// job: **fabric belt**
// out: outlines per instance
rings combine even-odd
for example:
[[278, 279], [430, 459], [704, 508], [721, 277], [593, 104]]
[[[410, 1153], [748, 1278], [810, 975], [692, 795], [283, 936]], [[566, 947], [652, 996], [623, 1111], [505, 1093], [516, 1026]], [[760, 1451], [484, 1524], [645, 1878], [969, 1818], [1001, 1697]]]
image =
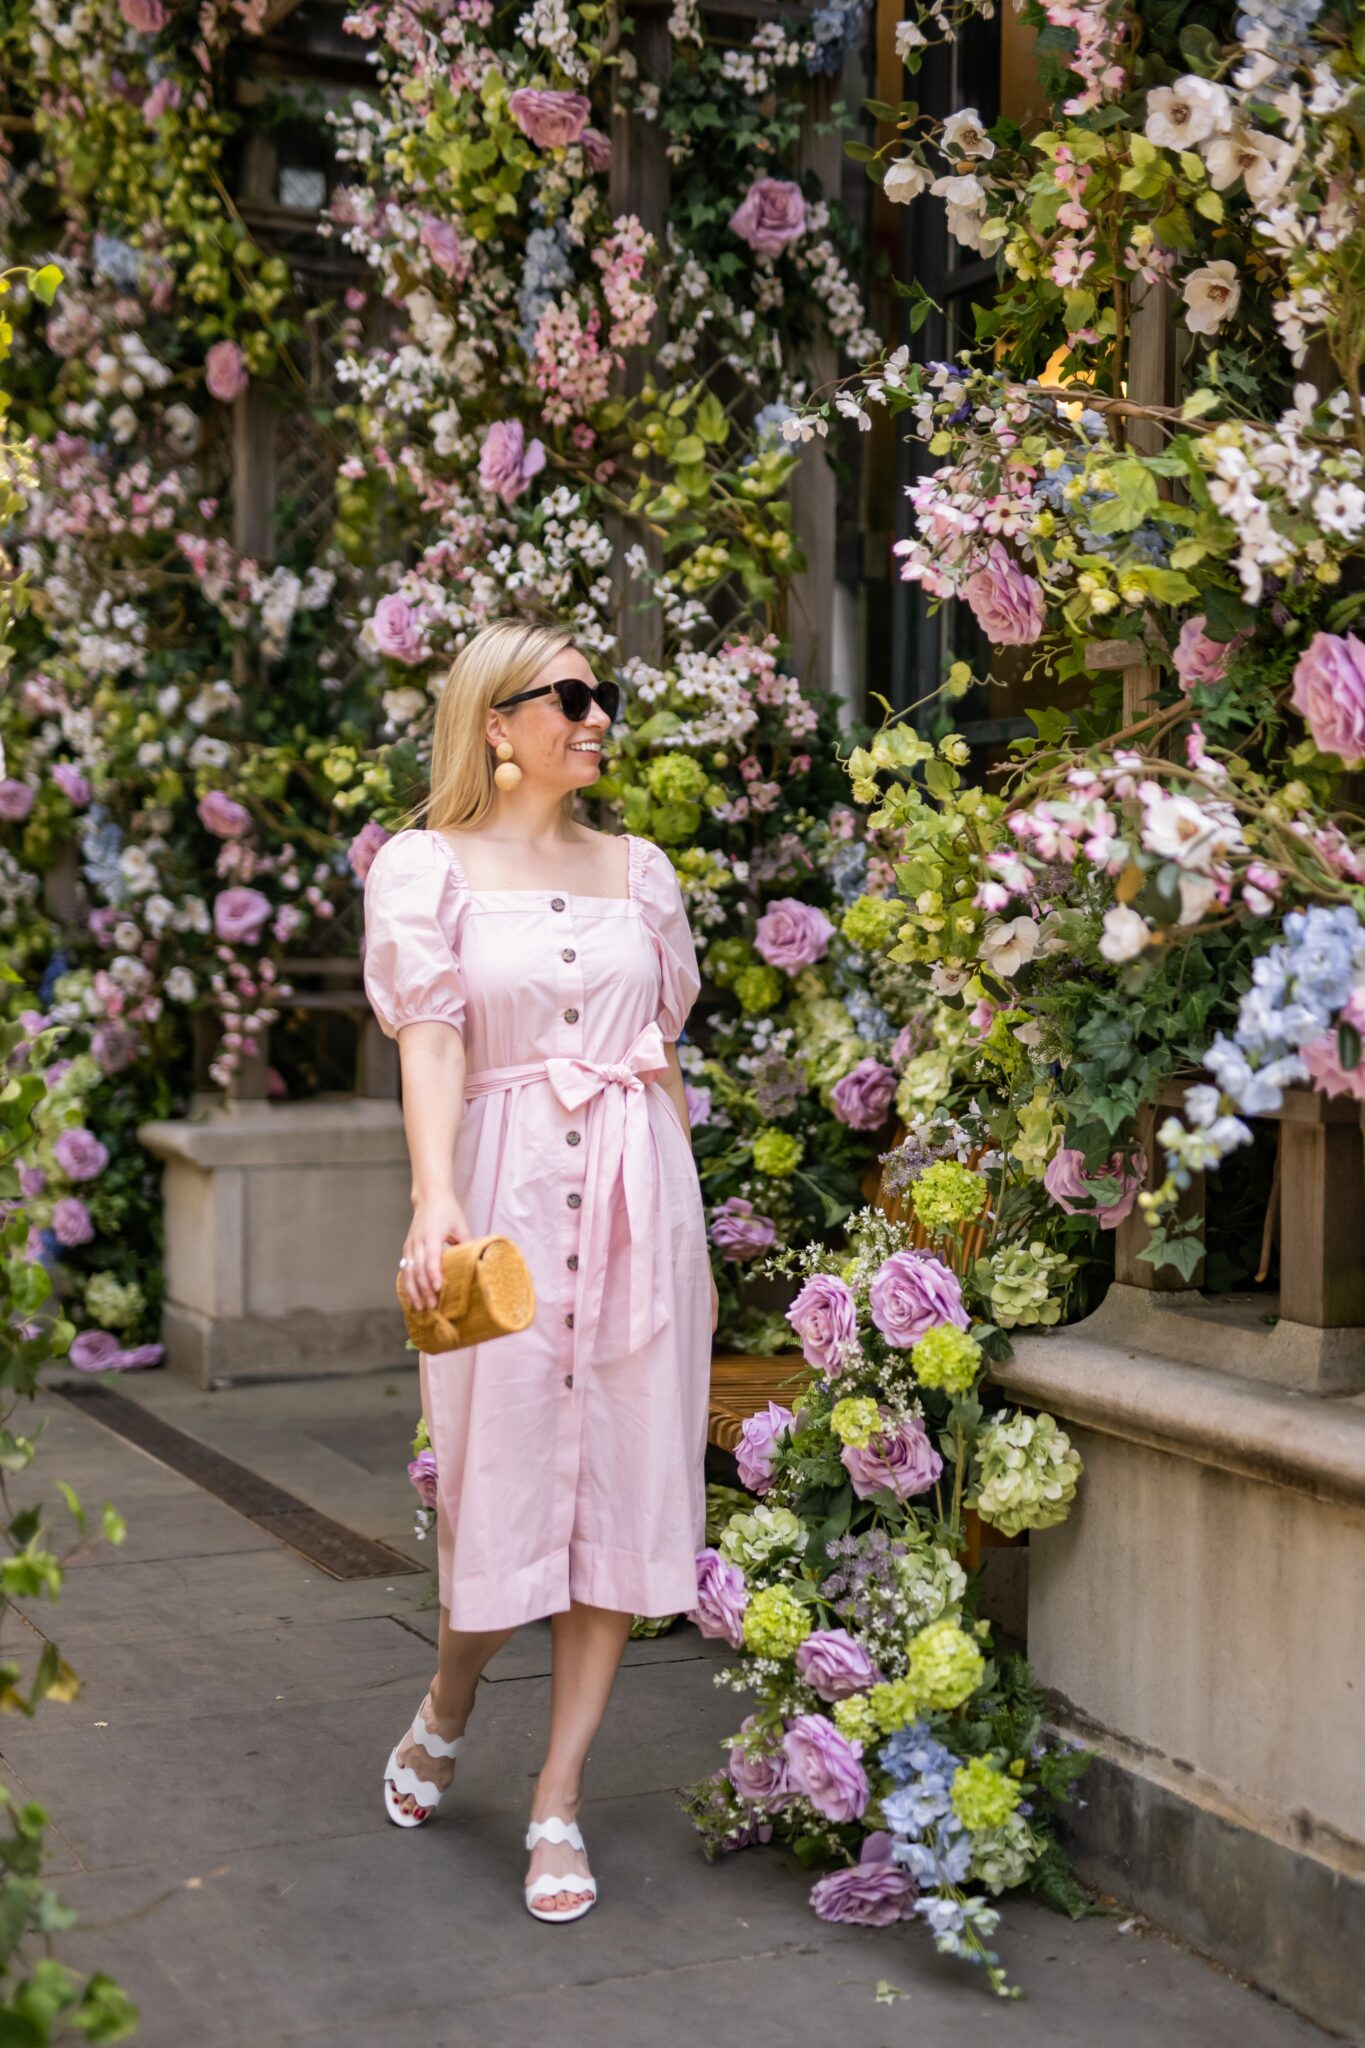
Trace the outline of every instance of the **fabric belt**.
[[587, 1119], [575, 1334], [599, 1329], [618, 1197], [629, 1229], [627, 1341], [632, 1353], [647, 1344], [669, 1321], [665, 1290], [656, 1283], [655, 1260], [660, 1234], [655, 1221], [662, 1207], [658, 1160], [645, 1093], [646, 1085], [668, 1071], [664, 1043], [657, 1021], [644, 1028], [619, 1062], [596, 1062], [569, 1055], [476, 1072], [466, 1076], [464, 1092], [467, 1099], [547, 1082], [562, 1107], [570, 1113], [601, 1097], [599, 1112]]

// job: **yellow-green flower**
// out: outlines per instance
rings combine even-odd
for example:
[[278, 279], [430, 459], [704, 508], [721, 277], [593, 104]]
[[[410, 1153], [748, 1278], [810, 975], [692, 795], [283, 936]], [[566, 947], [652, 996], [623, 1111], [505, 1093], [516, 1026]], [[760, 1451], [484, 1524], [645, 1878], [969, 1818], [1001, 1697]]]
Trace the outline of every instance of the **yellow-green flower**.
[[932, 1236], [980, 1216], [989, 1194], [986, 1178], [953, 1160], [944, 1159], [931, 1164], [915, 1180], [911, 1189], [911, 1202], [918, 1220]]
[[790, 1657], [811, 1632], [811, 1620], [807, 1610], [786, 1586], [778, 1584], [753, 1592], [746, 1609], [742, 1626], [745, 1646], [756, 1655], [784, 1659]]
[[966, 1391], [974, 1381], [981, 1362], [981, 1347], [970, 1334], [944, 1322], [930, 1330], [912, 1347], [911, 1360], [920, 1385], [954, 1394]]
[[709, 779], [706, 770], [696, 761], [685, 754], [673, 753], [654, 757], [647, 766], [646, 775], [650, 791], [656, 800], [665, 803], [693, 802], [702, 795]]
[[783, 1177], [792, 1174], [801, 1161], [804, 1151], [803, 1142], [795, 1136], [770, 1125], [760, 1130], [753, 1139], [752, 1150], [754, 1166], [759, 1172], [776, 1177]]
[[919, 1703], [913, 1686], [907, 1676], [896, 1680], [881, 1683], [871, 1688], [866, 1697], [871, 1714], [882, 1734], [889, 1735], [914, 1720], [919, 1710]]
[[854, 1693], [834, 1703], [830, 1713], [837, 1728], [849, 1741], [870, 1745], [878, 1739], [879, 1727], [870, 1704], [869, 1696], [864, 1693]]
[[1022, 1792], [1017, 1782], [1001, 1773], [985, 1758], [977, 1757], [960, 1766], [954, 1776], [950, 1790], [951, 1804], [963, 1824], [970, 1832], [980, 1832], [1002, 1826], [1020, 1802]]
[[864, 1397], [849, 1397], [838, 1400], [830, 1413], [830, 1427], [837, 1438], [846, 1446], [865, 1447], [881, 1426], [880, 1410], [876, 1400]]
[[881, 953], [893, 943], [906, 917], [905, 907], [899, 898], [885, 898], [861, 895], [849, 905], [842, 918], [841, 929], [846, 940], [861, 952]]
[[785, 978], [779, 969], [757, 963], [744, 967], [734, 976], [732, 988], [745, 1014], [760, 1014], [773, 1008], [781, 1001], [785, 987]]
[[948, 1711], [962, 1704], [979, 1687], [985, 1670], [984, 1659], [973, 1640], [951, 1620], [941, 1619], [921, 1630], [910, 1643], [906, 1684], [920, 1705], [931, 1710]]

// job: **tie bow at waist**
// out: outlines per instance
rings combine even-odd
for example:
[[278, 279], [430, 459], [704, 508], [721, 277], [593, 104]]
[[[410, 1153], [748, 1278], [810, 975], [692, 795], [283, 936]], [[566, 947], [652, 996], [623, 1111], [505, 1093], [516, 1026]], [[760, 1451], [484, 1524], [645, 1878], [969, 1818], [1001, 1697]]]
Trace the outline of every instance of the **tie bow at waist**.
[[614, 1289], [624, 1279], [628, 1289], [627, 1330], [631, 1353], [648, 1343], [668, 1322], [668, 1312], [654, 1274], [655, 1247], [659, 1234], [653, 1223], [661, 1208], [658, 1160], [645, 1092], [646, 1084], [668, 1071], [664, 1043], [657, 1022], [644, 1028], [619, 1062], [597, 1062], [578, 1057], [557, 1057], [478, 1072], [465, 1077], [466, 1099], [546, 1082], [565, 1111], [572, 1112], [599, 1098], [597, 1113], [587, 1120], [575, 1332], [597, 1332], [603, 1321], [603, 1302], [618, 1202], [628, 1226], [629, 1250], [624, 1273], [612, 1272]]

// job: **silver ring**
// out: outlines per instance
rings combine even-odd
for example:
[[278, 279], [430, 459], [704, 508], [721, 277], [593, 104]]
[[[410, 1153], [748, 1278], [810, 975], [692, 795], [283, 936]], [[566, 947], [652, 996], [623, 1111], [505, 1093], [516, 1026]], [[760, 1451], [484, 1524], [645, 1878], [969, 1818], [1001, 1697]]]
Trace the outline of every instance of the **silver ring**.
[[413, 1262], [409, 1259], [403, 1256], [398, 1263], [398, 1268], [400, 1271], [409, 1268]]

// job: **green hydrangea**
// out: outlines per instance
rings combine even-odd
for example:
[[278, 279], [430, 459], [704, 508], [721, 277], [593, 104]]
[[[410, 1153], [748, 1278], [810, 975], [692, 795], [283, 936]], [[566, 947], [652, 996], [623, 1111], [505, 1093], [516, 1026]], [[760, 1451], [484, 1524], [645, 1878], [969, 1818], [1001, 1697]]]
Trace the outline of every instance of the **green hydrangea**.
[[100, 1324], [112, 1331], [129, 1329], [138, 1321], [145, 1309], [145, 1296], [136, 1282], [120, 1283], [109, 1273], [98, 1273], [91, 1278], [85, 1290], [85, 1306], [90, 1315]]
[[1029, 1021], [1028, 1012], [1018, 1009], [1008, 1009], [997, 1012], [988, 1031], [978, 1044], [977, 1050], [980, 1057], [998, 1067], [1008, 1081], [1017, 1082], [1026, 1077], [1030, 1067], [1029, 1051], [1014, 1035], [1015, 1027]]
[[781, 1001], [785, 990], [785, 978], [779, 969], [764, 964], [754, 963], [741, 969], [733, 978], [732, 988], [745, 1014], [760, 1014], [772, 1009]]
[[716, 1545], [728, 1522], [735, 1514], [748, 1512], [752, 1505], [752, 1496], [741, 1489], [710, 1483], [705, 1487], [705, 1540], [708, 1545]]
[[1051, 1527], [1067, 1518], [1083, 1465], [1068, 1436], [1048, 1413], [1032, 1415], [1017, 1411], [987, 1422], [977, 1437], [972, 1485], [967, 1500], [985, 1522], [1011, 1536], [1025, 1529]]
[[900, 899], [860, 895], [849, 905], [842, 918], [841, 929], [846, 940], [860, 951], [871, 953], [883, 953], [895, 940], [907, 914]]
[[866, 1696], [869, 1710], [878, 1730], [884, 1735], [890, 1735], [916, 1718], [919, 1711], [919, 1703], [915, 1690], [907, 1676], [897, 1680], [884, 1682], [871, 1688]]
[[416, 1458], [423, 1450], [431, 1449], [431, 1439], [426, 1418], [424, 1414], [419, 1417], [412, 1441], [411, 1450], [411, 1457]]
[[931, 1164], [917, 1178], [910, 1189], [910, 1199], [918, 1220], [931, 1235], [937, 1235], [946, 1230], [977, 1218], [985, 1206], [989, 1190], [985, 1177], [952, 1160], [944, 1159]]
[[945, 1322], [931, 1329], [912, 1346], [911, 1358], [915, 1373], [921, 1385], [927, 1388], [939, 1388], [951, 1394], [965, 1392], [974, 1382], [981, 1363], [981, 1348], [971, 1334]]
[[951, 1620], [944, 1618], [932, 1623], [918, 1633], [910, 1644], [906, 1682], [918, 1704], [930, 1710], [948, 1711], [962, 1704], [980, 1685], [985, 1669], [984, 1659], [975, 1641]]
[[897, 1571], [909, 1612], [908, 1617], [913, 1628], [919, 1629], [944, 1616], [957, 1617], [967, 1590], [967, 1574], [953, 1553], [944, 1545], [936, 1545], [923, 1534], [913, 1537], [908, 1527], [903, 1538], [908, 1547], [897, 1560]]
[[668, 804], [696, 802], [703, 794], [710, 778], [701, 764], [686, 754], [675, 752], [656, 756], [647, 764], [646, 777], [651, 794], [657, 802]]
[[[851, 1070], [872, 1049], [854, 1030], [845, 1006], [835, 998], [821, 994], [799, 1000], [787, 1015], [795, 1032], [798, 1049], [810, 1086], [826, 1091]], [[797, 977], [797, 992], [802, 992], [805, 977]]]
[[986, 1263], [986, 1283], [994, 1321], [1003, 1328], [1042, 1326], [1051, 1327], [1059, 1321], [1063, 1304], [1056, 1292], [1075, 1270], [1075, 1263], [1037, 1240], [1026, 1245], [1017, 1243], [998, 1248]]
[[917, 1114], [937, 1108], [941, 1105], [948, 1091], [952, 1065], [951, 1055], [946, 1049], [934, 1048], [917, 1055], [905, 1067], [898, 1085], [895, 1100], [896, 1111], [902, 1120], [908, 1122]]
[[1020, 1787], [1014, 1779], [1001, 1773], [985, 1757], [974, 1757], [959, 1767], [952, 1780], [950, 1798], [955, 1812], [965, 1827], [973, 1833], [1002, 1826], [1021, 1799]]
[[756, 1655], [781, 1659], [789, 1658], [812, 1631], [810, 1614], [788, 1587], [779, 1584], [759, 1589], [751, 1595], [743, 1620], [743, 1637], [746, 1648]]
[[723, 1556], [747, 1571], [751, 1571], [778, 1557], [799, 1555], [808, 1541], [805, 1526], [793, 1512], [785, 1508], [761, 1506], [751, 1512], [734, 1514], [723, 1531], [717, 1547]]
[[855, 1693], [835, 1702], [831, 1709], [831, 1716], [840, 1733], [849, 1741], [870, 1745], [877, 1741], [880, 1730], [868, 1694]]
[[835, 1403], [829, 1418], [832, 1431], [842, 1444], [859, 1447], [866, 1446], [881, 1427], [881, 1416], [878, 1403], [871, 1398], [847, 1397]]
[[803, 1157], [804, 1147], [801, 1139], [778, 1128], [769, 1126], [761, 1129], [753, 1138], [752, 1151], [754, 1166], [759, 1172], [776, 1177], [784, 1177], [793, 1173]]
[[1042, 1845], [1030, 1827], [1025, 1816], [1016, 1811], [1010, 1814], [1002, 1826], [986, 1830], [974, 1836], [972, 1842], [971, 1876], [994, 1896], [1022, 1884], [1041, 1852]]

